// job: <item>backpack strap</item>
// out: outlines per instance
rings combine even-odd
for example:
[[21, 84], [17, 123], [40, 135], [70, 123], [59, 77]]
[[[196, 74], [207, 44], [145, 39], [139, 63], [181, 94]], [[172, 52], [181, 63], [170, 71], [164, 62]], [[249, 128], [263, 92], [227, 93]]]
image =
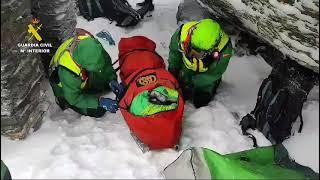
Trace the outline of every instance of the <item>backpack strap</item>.
[[86, 0], [86, 2], [88, 9], [89, 16], [92, 18], [92, 9], [91, 0]]
[[75, 74], [80, 77], [83, 82], [81, 85], [81, 88], [84, 88], [87, 83], [88, 75], [87, 71], [80, 66], [74, 59], [72, 55], [75, 49], [80, 41], [89, 37], [90, 37], [94, 38], [92, 34], [84, 29], [78, 28], [76, 30], [76, 35], [72, 38], [68, 39], [65, 43], [61, 45], [63, 49], [56, 53], [58, 53], [53, 58], [50, 65], [51, 65], [50, 70], [50, 79], [55, 80], [53, 81], [61, 87], [62, 86], [59, 80], [58, 79], [57, 81], [58, 77], [51, 77], [53, 76], [57, 76], [57, 72], [58, 68], [57, 67], [61, 66], [67, 69], [71, 72]]
[[302, 110], [299, 115], [300, 121], [300, 126], [298, 132], [301, 133], [303, 126], [303, 121], [302, 114]]
[[[249, 129], [253, 129], [253, 130], [257, 128], [257, 123], [258, 123], [255, 115], [259, 113], [265, 106], [260, 102], [264, 102], [266, 98], [270, 99], [270, 95], [268, 94], [267, 94], [269, 89], [272, 88], [272, 83], [270, 77], [269, 77], [263, 81], [258, 92], [258, 95], [256, 104], [254, 110], [250, 113], [243, 117], [241, 121], [240, 120], [240, 124], [242, 131], [243, 135], [245, 135], [252, 139], [253, 141], [254, 147], [258, 147], [257, 144], [256, 138], [251, 134], [246, 131]], [[269, 99], [268, 102], [270, 101]]]
[[104, 11], [99, 1], [100, 0], [95, 0], [95, 2], [101, 14], [105, 13], [104, 12]]

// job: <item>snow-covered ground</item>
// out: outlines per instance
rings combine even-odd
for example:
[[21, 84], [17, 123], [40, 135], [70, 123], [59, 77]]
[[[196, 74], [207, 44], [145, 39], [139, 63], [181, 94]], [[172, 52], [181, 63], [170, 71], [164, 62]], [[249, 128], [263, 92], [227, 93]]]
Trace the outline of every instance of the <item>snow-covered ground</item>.
[[[33, 133], [24, 141], [13, 141], [1, 135], [1, 159], [6, 163], [10, 170], [13, 178], [22, 178], [26, 179], [35, 178], [47, 179], [52, 178], [66, 178], [70, 179], [77, 178], [135, 178], [139, 179], [146, 178], [151, 179], [164, 178], [161, 174], [163, 168], [176, 159], [183, 149], [192, 146], [200, 146], [209, 148], [223, 154], [240, 151], [252, 148], [252, 141], [241, 133], [239, 125], [240, 118], [254, 107], [258, 90], [261, 82], [269, 73], [271, 69], [260, 56], [245, 56], [241, 57], [233, 57], [215, 97], [213, 101], [206, 107], [195, 109], [192, 104], [186, 103], [181, 142], [181, 150], [177, 152], [171, 149], [159, 151], [142, 152], [131, 137], [127, 126], [119, 110], [116, 114], [107, 113], [101, 118], [93, 118], [79, 115], [71, 110], [61, 111], [54, 103], [44, 117], [43, 126], [37, 131]], [[88, 23], [83, 17], [78, 17], [78, 27], [84, 28], [95, 34], [106, 28], [112, 35], [117, 44], [121, 37], [127, 37], [135, 35], [144, 35], [154, 40], [157, 44], [157, 50], [166, 60], [169, 52], [168, 48], [171, 36], [178, 26], [175, 18], [179, 1], [167, 0], [155, 0], [155, 10], [151, 17], [147, 17], [134, 28], [126, 29], [116, 27], [107, 20], [102, 18], [98, 18]], [[310, 167], [319, 173], [319, 109], [319, 87], [317, 86], [311, 92], [303, 108], [304, 126], [301, 134], [296, 133], [284, 143], [290, 154], [297, 162]], [[270, 145], [269, 141], [258, 131], [251, 131], [256, 137], [260, 146]], [[115, 62], [118, 51], [116, 46], [110, 46], [102, 40], [104, 46]], [[53, 101], [53, 95], [47, 82], [43, 84], [48, 87], [50, 101]], [[115, 97], [110, 92], [107, 97]], [[129, 0], [133, 4], [138, 0]]]

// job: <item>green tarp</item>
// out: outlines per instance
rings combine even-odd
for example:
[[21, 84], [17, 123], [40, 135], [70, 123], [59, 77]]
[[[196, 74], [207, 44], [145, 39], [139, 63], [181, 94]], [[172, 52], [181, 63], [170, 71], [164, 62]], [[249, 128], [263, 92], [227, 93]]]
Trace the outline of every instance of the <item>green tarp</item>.
[[1, 159], [1, 180], [11, 180], [11, 175], [8, 168], [7, 167]]
[[172, 163], [164, 169], [163, 173], [167, 179], [319, 179], [319, 174], [310, 169], [295, 162], [288, 156], [288, 152], [283, 145], [276, 145], [274, 146], [262, 147], [250, 150], [224, 155], [218, 153], [209, 149], [203, 148], [191, 148], [186, 150]]

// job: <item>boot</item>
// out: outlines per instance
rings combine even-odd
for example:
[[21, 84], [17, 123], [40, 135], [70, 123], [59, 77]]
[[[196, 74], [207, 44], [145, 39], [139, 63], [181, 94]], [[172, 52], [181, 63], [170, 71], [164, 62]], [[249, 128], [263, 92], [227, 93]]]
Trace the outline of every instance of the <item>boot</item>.
[[147, 10], [152, 11], [154, 10], [154, 5], [152, 1], [153, 0], [146, 0], [143, 2], [138, 3], [135, 5], [142, 7], [148, 4], [150, 4], [149, 9]]
[[153, 3], [152, 0], [146, 0], [143, 2], [138, 3], [135, 5], [139, 6], [143, 6], [148, 3]]

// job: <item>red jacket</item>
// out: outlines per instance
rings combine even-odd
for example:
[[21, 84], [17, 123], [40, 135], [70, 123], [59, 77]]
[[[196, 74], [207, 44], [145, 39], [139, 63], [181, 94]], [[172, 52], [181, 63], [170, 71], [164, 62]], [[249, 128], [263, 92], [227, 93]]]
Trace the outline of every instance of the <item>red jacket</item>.
[[[171, 148], [179, 143], [181, 132], [182, 119], [184, 108], [184, 103], [179, 86], [177, 81], [171, 73], [166, 70], [163, 60], [155, 51], [156, 45], [152, 40], [142, 36], [135, 36], [130, 38], [122, 38], [119, 43], [119, 52], [120, 74], [121, 80], [124, 82], [128, 89], [126, 93], [120, 102], [120, 109], [123, 116], [132, 132], [136, 135], [138, 139], [148, 146], [151, 150], [154, 149]], [[160, 113], [145, 117], [135, 116], [129, 112], [130, 105], [134, 98], [136, 96], [141, 92], [147, 90], [151, 90], [159, 86], [166, 86], [166, 87], [178, 90], [180, 94], [178, 104], [178, 108], [174, 110]]]

